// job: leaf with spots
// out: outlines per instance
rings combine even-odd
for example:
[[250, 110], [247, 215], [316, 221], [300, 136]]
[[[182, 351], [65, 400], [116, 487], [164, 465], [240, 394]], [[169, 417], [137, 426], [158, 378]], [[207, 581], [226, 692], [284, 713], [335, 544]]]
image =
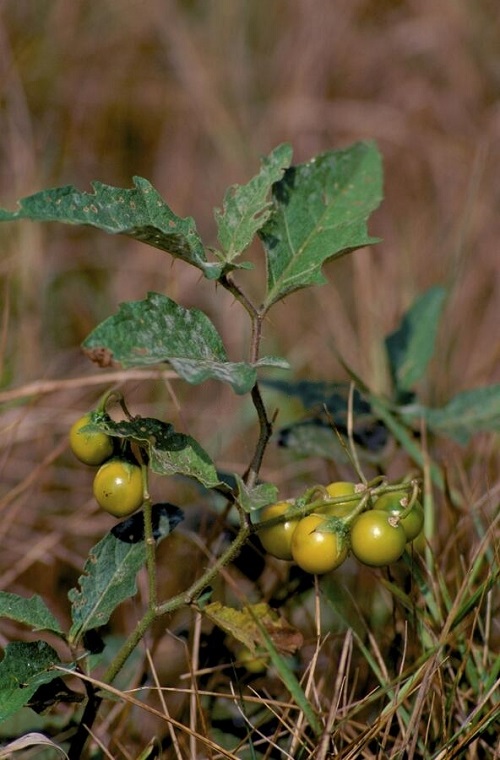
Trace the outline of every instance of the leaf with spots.
[[264, 245], [267, 261], [267, 294], [264, 304], [266, 308], [293, 292], [308, 286], [322, 284], [326, 281], [321, 269], [325, 262], [379, 240], [368, 235], [366, 225], [369, 215], [379, 204], [382, 198], [382, 172], [380, 155], [374, 143], [360, 142], [344, 150], [330, 151], [320, 155], [305, 164], [293, 166], [286, 170], [282, 179], [273, 185], [272, 210], [267, 222], [258, 233]]
[[290, 165], [292, 154], [291, 145], [283, 144], [273, 150], [269, 156], [265, 157], [262, 161], [260, 172], [245, 185], [233, 185], [227, 191], [224, 198], [223, 209], [215, 209], [215, 217], [218, 227], [218, 238], [222, 248], [222, 256], [225, 262], [230, 262], [249, 246], [255, 234], [265, 223], [271, 211], [271, 205], [269, 197], [272, 184], [281, 178], [285, 169]]
[[60, 673], [53, 666], [61, 664], [58, 653], [44, 641], [28, 642], [15, 641], [6, 645], [0, 665], [0, 723], [9, 716], [14, 714], [28, 703], [39, 687], [59, 677]]
[[31, 627], [34, 631], [41, 630], [46, 630], [51, 631], [60, 635], [62, 631], [59, 623], [40, 596], [34, 595], [28, 598], [12, 593], [0, 591], [0, 617], [11, 619]]
[[235, 479], [237, 487], [237, 501], [248, 514], [256, 514], [259, 510], [268, 505], [274, 503], [278, 500], [278, 490], [275, 485], [268, 483], [258, 483], [250, 489], [240, 476], [236, 474]]
[[92, 183], [93, 193], [82, 192], [71, 186], [48, 189], [20, 200], [18, 209], [12, 212], [0, 208], [0, 221], [11, 221], [19, 219], [29, 219], [33, 221], [51, 221], [92, 226], [112, 234], [124, 234], [168, 253], [200, 269], [208, 279], [218, 279], [224, 264], [207, 261], [205, 250], [194, 221], [191, 217], [181, 218], [172, 211], [149, 181], [140, 177], [133, 177], [134, 189], [117, 188], [97, 181]]
[[107, 533], [104, 537], [90, 552], [79, 580], [79, 588], [72, 588], [67, 595], [71, 603], [72, 624], [69, 634], [70, 644], [77, 645], [86, 631], [105, 625], [118, 605], [136, 594], [136, 575], [146, 561], [146, 551], [144, 542], [128, 543], [121, 541], [111, 533]]
[[[211, 321], [201, 310], [184, 308], [162, 294], [149, 293], [146, 299], [122, 304], [118, 312], [100, 324], [84, 341], [83, 348], [90, 358], [102, 367], [116, 362], [125, 367], [142, 366], [168, 362], [181, 378], [192, 384], [198, 384], [206, 380], [215, 379], [230, 384], [236, 393], [241, 394], [248, 392], [256, 382], [256, 366], [243, 362], [230, 362], [219, 334]], [[259, 360], [258, 367], [267, 364], [276, 366], [276, 359]]]
[[114, 437], [125, 438], [138, 444], [147, 451], [150, 468], [159, 475], [183, 475], [195, 479], [207, 488], [211, 488], [221, 485], [214, 465], [209, 456], [197, 441], [189, 435], [176, 432], [171, 423], [166, 423], [154, 418], [141, 417], [132, 420], [115, 422], [109, 418], [104, 418], [93, 426]]

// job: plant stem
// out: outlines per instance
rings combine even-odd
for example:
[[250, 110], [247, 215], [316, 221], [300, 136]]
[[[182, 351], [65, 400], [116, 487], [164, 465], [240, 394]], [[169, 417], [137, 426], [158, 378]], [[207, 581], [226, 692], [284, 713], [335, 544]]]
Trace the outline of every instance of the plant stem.
[[[138, 644], [152, 621], [183, 606], [193, 604], [199, 596], [209, 585], [223, 567], [230, 563], [239, 552], [252, 531], [246, 520], [242, 518], [240, 530], [232, 543], [205, 573], [187, 589], [164, 603], [156, 605], [156, 576], [154, 550], [154, 541], [151, 522], [151, 504], [148, 496], [144, 505], [144, 518], [149, 594], [149, 604], [148, 609], [122, 647], [104, 675], [104, 680], [110, 684], [120, 671], [128, 658]], [[255, 484], [262, 462], [265, 450], [272, 433], [272, 426], [267, 413], [257, 381], [251, 391], [251, 397], [257, 413], [260, 431], [254, 454], [244, 478], [246, 483], [251, 487]], [[263, 315], [229, 275], [224, 274], [219, 279], [219, 283], [233, 295], [242, 305], [250, 316], [252, 327], [252, 333], [250, 349], [250, 360], [253, 364], [258, 360], [262, 331]]]
[[260, 431], [254, 454], [251, 462], [244, 476], [244, 480], [249, 487], [255, 486], [266, 448], [273, 431], [272, 424], [269, 419], [267, 413], [260, 391], [258, 383], [253, 386], [251, 393], [252, 400], [256, 410], [258, 418]]
[[151, 607], [146, 611], [144, 615], [137, 624], [135, 629], [124, 643], [103, 676], [103, 681], [107, 683], [111, 684], [123, 667], [128, 658], [143, 637], [149, 627], [156, 617], [155, 609]]
[[226, 550], [221, 554], [210, 568], [186, 590], [182, 592], [156, 608], [156, 616], [158, 617], [172, 612], [184, 605], [188, 605], [193, 604], [203, 591], [207, 588], [223, 567], [227, 565], [235, 558], [250, 535], [250, 528], [244, 523], [235, 538]]
[[[250, 464], [244, 475], [244, 480], [249, 487], [254, 486], [256, 482], [266, 448], [273, 431], [272, 424], [269, 418], [263, 401], [258, 382], [256, 382], [251, 391], [251, 396], [258, 418], [260, 431], [254, 454]], [[262, 323], [265, 315], [265, 311], [256, 307], [229, 275], [222, 275], [219, 281], [222, 286], [230, 292], [242, 305], [250, 316], [252, 330], [249, 354], [249, 360], [253, 365], [258, 361], [262, 336]]]
[[263, 319], [261, 314], [257, 312], [252, 320], [252, 331], [250, 349], [250, 361], [253, 363], [257, 362], [259, 357], [260, 351], [260, 345], [262, 337], [262, 321]]
[[84, 711], [77, 730], [72, 738], [68, 752], [68, 760], [80, 760], [84, 747], [89, 736], [88, 728], [92, 726], [95, 720], [103, 698], [98, 695], [93, 685], [86, 681], [84, 681], [85, 688], [87, 692], [87, 702], [85, 706]]
[[258, 310], [246, 295], [243, 290], [239, 287], [229, 275], [223, 274], [218, 280], [221, 285], [233, 295], [235, 299], [241, 303], [249, 315], [252, 320], [259, 314]]
[[135, 629], [124, 643], [103, 677], [104, 682], [111, 684], [123, 667], [128, 658], [138, 644], [153, 621], [162, 616], [173, 612], [183, 606], [193, 604], [199, 596], [217, 575], [221, 569], [234, 559], [247, 539], [250, 533], [250, 528], [243, 524], [234, 540], [226, 550], [202, 576], [192, 583], [190, 587], [162, 604], [155, 606], [150, 606], [144, 615], [137, 624]]
[[141, 458], [141, 467], [143, 486], [143, 513], [144, 535], [146, 555], [146, 563], [148, 579], [148, 607], [155, 608], [157, 600], [156, 575], [156, 561], [155, 552], [156, 542], [153, 534], [152, 523], [152, 505], [149, 490], [148, 468], [142, 459], [142, 452], [138, 451]]
[[155, 550], [156, 542], [153, 535], [152, 526], [152, 507], [149, 495], [143, 506], [144, 533], [146, 554], [146, 563], [148, 579], [148, 605], [152, 608], [156, 608], [157, 598], [156, 575], [156, 563]]

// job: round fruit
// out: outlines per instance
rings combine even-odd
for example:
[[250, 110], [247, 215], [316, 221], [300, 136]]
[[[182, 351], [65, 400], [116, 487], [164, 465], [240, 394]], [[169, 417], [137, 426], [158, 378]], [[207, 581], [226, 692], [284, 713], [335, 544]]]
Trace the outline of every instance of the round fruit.
[[237, 654], [238, 663], [250, 673], [256, 675], [264, 673], [268, 667], [268, 660], [264, 654], [253, 653], [246, 647], [242, 647]]
[[300, 568], [307, 572], [315, 574], [322, 574], [330, 571], [340, 566], [346, 558], [348, 553], [348, 546], [337, 533], [320, 531], [325, 522], [325, 515], [311, 514], [300, 520], [293, 534], [291, 547], [293, 559]]
[[423, 529], [416, 537], [416, 538], [411, 541], [407, 542], [407, 549], [409, 544], [413, 549], [419, 553], [424, 553], [426, 546], [426, 542], [425, 533]]
[[[333, 482], [326, 486], [326, 490], [330, 498], [337, 498], [343, 496], [351, 496], [356, 493], [356, 486], [354, 483], [342, 481]], [[332, 504], [325, 507], [319, 508], [320, 513], [330, 516], [343, 517], [351, 513], [358, 502], [354, 500], [347, 502], [340, 502], [336, 504]]]
[[377, 567], [391, 564], [400, 558], [403, 553], [406, 543], [406, 533], [400, 524], [391, 525], [393, 518], [386, 511], [375, 508], [362, 513], [354, 522], [351, 529], [351, 548], [354, 555], [360, 562], [370, 566]]
[[98, 504], [106, 511], [116, 517], [125, 517], [137, 510], [143, 504], [143, 484], [141, 468], [137, 465], [125, 460], [115, 458], [108, 461], [99, 468], [94, 479], [93, 492]]
[[341, 481], [337, 481], [331, 483], [326, 486], [326, 490], [330, 497], [334, 498], [346, 495], [348, 496], [353, 495], [356, 491], [356, 484], [351, 482]]
[[[412, 541], [418, 536], [422, 529], [424, 522], [424, 512], [420, 502], [416, 501], [413, 505], [409, 513], [399, 521], [404, 530], [408, 541]], [[408, 492], [388, 492], [379, 497], [375, 504], [375, 508], [383, 510], [393, 516], [398, 517], [405, 509], [407, 504]]]
[[113, 441], [111, 437], [100, 431], [82, 429], [91, 423], [91, 414], [86, 414], [73, 423], [69, 433], [70, 447], [76, 457], [82, 462], [89, 465], [100, 465], [112, 456], [113, 452]]
[[[264, 549], [273, 556], [279, 559], [288, 560], [292, 560], [291, 543], [293, 534], [299, 522], [299, 518], [288, 520], [270, 527], [261, 529], [258, 534], [260, 540]], [[290, 506], [289, 502], [284, 501], [265, 507], [262, 512], [261, 517], [262, 521], [270, 520], [284, 515]]]

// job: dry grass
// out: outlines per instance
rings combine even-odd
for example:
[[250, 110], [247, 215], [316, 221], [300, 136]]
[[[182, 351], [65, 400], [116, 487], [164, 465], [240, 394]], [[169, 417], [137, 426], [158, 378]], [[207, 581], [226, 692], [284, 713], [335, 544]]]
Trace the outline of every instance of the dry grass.
[[[228, 184], [246, 181], [257, 169], [259, 157], [284, 140], [293, 143], [295, 162], [363, 138], [376, 138], [384, 158], [387, 195], [370, 228], [384, 243], [327, 268], [330, 285], [294, 295], [270, 314], [262, 351], [288, 357], [298, 378], [344, 379], [333, 347], [375, 388], [384, 389], [386, 373], [377, 346], [418, 292], [435, 283], [450, 284], [451, 293], [439, 338], [439, 352], [421, 392], [428, 403], [439, 405], [459, 390], [500, 381], [498, 242], [500, 235], [500, 25], [494, 0], [434, 1], [368, 0], [280, 0], [248, 3], [165, 0], [101, 0], [96, 4], [77, 0], [4, 0], [0, 7], [0, 205], [12, 207], [18, 198], [48, 186], [71, 183], [85, 190], [93, 179], [127, 187], [136, 173], [151, 180], [179, 216], [193, 215], [205, 241], [215, 237], [212, 213]], [[0, 380], [0, 431], [0, 588], [23, 594], [40, 593], [64, 622], [69, 612], [65, 593], [79, 575], [87, 550], [112, 524], [91, 501], [89, 473], [74, 464], [67, 451], [66, 434], [71, 422], [109, 386], [124, 388], [133, 410], [164, 416], [199, 439], [223, 467], [242, 473], [252, 452], [254, 428], [247, 408], [227, 390], [186, 387], [167, 375], [98, 377], [77, 349], [84, 336], [122, 301], [142, 298], [148, 289], [160, 290], [187, 306], [203, 308], [217, 324], [234, 359], [244, 354], [249, 329], [244, 314], [210, 283], [141, 244], [91, 231], [25, 223], [0, 229]], [[432, 757], [482, 703], [494, 705], [494, 695], [482, 692], [478, 674], [492, 668], [498, 641], [498, 595], [491, 589], [458, 632], [451, 625], [456, 611], [486, 580], [483, 563], [469, 589], [467, 572], [479, 555], [498, 553], [499, 440], [480, 435], [465, 449], [443, 443], [433, 452], [466, 505], [456, 510], [440, 494], [432, 555], [410, 593], [413, 605], [439, 604], [439, 610], [424, 610], [415, 628], [403, 603], [382, 588], [380, 579], [350, 567], [341, 575], [344, 592], [326, 587], [321, 606], [310, 593], [285, 611], [304, 632], [307, 644], [295, 664], [328, 727], [335, 726], [333, 744], [316, 747], [317, 757], [400, 757], [405, 741], [417, 757]], [[203, 635], [211, 647], [210, 630], [194, 640], [195, 623], [185, 616], [168, 623], [172, 632], [189, 631], [188, 639], [152, 632], [151, 705], [222, 743], [227, 729], [204, 726], [222, 701], [203, 692], [224, 693], [235, 680], [223, 646], [220, 661], [204, 664]], [[281, 734], [295, 734], [294, 751], [312, 757], [311, 738], [273, 673], [224, 698], [224, 718], [238, 725], [264, 725], [269, 758]], [[168, 734], [165, 722], [131, 704], [114, 705], [99, 733], [113, 758], [135, 758], [153, 735]], [[291, 494], [307, 482], [336, 474], [322, 462], [292, 462], [273, 448], [264, 464], [264, 476]], [[189, 533], [160, 557], [166, 595], [186, 580], [171, 569], [193, 561]], [[196, 493], [175, 484], [154, 482], [157, 493], [195, 511]], [[478, 738], [451, 757], [499, 757]], [[193, 757], [193, 742], [177, 731], [168, 757]], [[131, 603], [114, 622], [112, 633], [127, 631], [136, 611]], [[419, 667], [421, 624], [436, 654]], [[411, 669], [416, 691], [400, 697], [399, 675]], [[391, 477], [403, 476], [408, 461], [400, 456], [389, 467]], [[176, 687], [163, 706], [156, 683]], [[0, 646], [19, 633], [2, 622]], [[203, 516], [192, 518], [189, 527], [209, 531]], [[460, 685], [452, 708], [447, 700], [450, 684]], [[367, 736], [367, 722], [378, 727], [375, 740]], [[362, 703], [376, 686], [386, 693]], [[139, 661], [125, 685], [142, 674]], [[200, 757], [219, 757], [199, 744]], [[209, 668], [199, 679], [189, 672], [194, 668]], [[392, 663], [395, 638], [400, 652]], [[240, 747], [236, 757], [252, 757]], [[421, 753], [427, 736], [430, 754]]]

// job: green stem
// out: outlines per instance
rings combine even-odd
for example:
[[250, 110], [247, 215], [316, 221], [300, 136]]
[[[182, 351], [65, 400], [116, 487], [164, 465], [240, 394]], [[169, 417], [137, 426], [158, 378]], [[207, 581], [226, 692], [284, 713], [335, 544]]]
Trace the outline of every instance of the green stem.
[[[318, 510], [318, 514], [327, 507], [352, 502], [353, 507], [352, 512], [341, 518], [347, 525], [364, 510], [365, 510], [370, 498], [370, 492], [367, 490], [361, 493], [341, 496], [337, 497], [321, 498], [317, 500], [308, 502], [303, 498], [297, 499], [294, 505], [291, 501], [290, 508], [283, 514], [268, 520], [252, 523], [250, 527], [250, 533], [258, 533], [263, 527], [267, 529], [283, 523], [290, 520], [300, 519]], [[329, 515], [324, 514], [325, 520], [329, 519]], [[318, 490], [315, 486], [311, 491]]]
[[173, 612], [183, 606], [193, 604], [203, 591], [207, 588], [223, 567], [230, 563], [239, 552], [250, 534], [250, 528], [243, 524], [234, 540], [226, 550], [202, 576], [192, 583], [190, 587], [162, 604], [150, 606], [144, 615], [137, 624], [135, 629], [124, 643], [103, 677], [104, 682], [111, 684], [123, 667], [127, 660], [141, 640], [154, 620], [162, 616]]
[[244, 523], [233, 541], [214, 563], [200, 578], [193, 582], [189, 588], [164, 603], [157, 606], [156, 611], [156, 616], [159, 617], [165, 614], [171, 613], [182, 606], [193, 604], [203, 591], [209, 586], [212, 581], [219, 573], [221, 569], [227, 565], [235, 558], [250, 535], [250, 528]]
[[153, 535], [152, 526], [152, 505], [149, 495], [144, 503], [143, 508], [144, 531], [146, 555], [146, 564], [148, 579], [148, 606], [153, 609], [156, 607], [157, 601], [156, 566], [156, 561], [155, 552], [156, 542]]
[[152, 609], [156, 608], [157, 598], [156, 569], [156, 542], [153, 534], [152, 521], [152, 504], [149, 489], [149, 473], [147, 464], [143, 460], [142, 452], [139, 448], [138, 457], [141, 463], [141, 468], [143, 491], [143, 516], [144, 534], [146, 557], [146, 565], [148, 581], [148, 608]]
[[135, 629], [124, 643], [103, 676], [103, 682], [111, 684], [125, 664], [128, 658], [132, 653], [143, 637], [156, 616], [155, 609], [149, 608], [141, 619], [137, 624]]
[[410, 484], [412, 488], [411, 494], [407, 494], [405, 498], [407, 503], [399, 514], [399, 521], [404, 520], [405, 516], [406, 518], [412, 510], [418, 498], [419, 492], [419, 485], [417, 479], [412, 480]]

